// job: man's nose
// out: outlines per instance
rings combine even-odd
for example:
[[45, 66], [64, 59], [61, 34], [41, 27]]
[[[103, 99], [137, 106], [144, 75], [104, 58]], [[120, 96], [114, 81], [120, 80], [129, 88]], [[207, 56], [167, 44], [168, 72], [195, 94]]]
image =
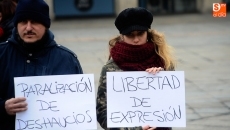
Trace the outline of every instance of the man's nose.
[[26, 30], [31, 30], [32, 28], [31, 22], [29, 20], [26, 25]]

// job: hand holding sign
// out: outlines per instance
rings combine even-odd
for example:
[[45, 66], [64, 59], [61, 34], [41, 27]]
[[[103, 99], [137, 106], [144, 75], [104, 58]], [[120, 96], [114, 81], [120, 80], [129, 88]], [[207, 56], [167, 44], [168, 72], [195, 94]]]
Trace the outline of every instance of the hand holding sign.
[[27, 103], [25, 102], [26, 100], [27, 99], [23, 97], [20, 97], [16, 98], [12, 98], [8, 100], [5, 102], [5, 106], [6, 112], [10, 115], [14, 115], [18, 112], [21, 112], [27, 110]]

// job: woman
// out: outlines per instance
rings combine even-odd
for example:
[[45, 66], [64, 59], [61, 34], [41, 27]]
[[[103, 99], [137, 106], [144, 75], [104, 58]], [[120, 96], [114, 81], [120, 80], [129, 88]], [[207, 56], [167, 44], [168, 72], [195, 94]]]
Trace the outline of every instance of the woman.
[[14, 26], [13, 25], [13, 18], [15, 11], [17, 5], [15, 1], [9, 0], [4, 0], [0, 2], [0, 17], [1, 15], [0, 20], [0, 42], [4, 42], [5, 41], [10, 37], [11, 37], [12, 33], [12, 30]]
[[[107, 129], [107, 115], [106, 83], [106, 72], [117, 71], [146, 71], [155, 74], [163, 70], [174, 70], [175, 65], [175, 61], [171, 53], [171, 47], [166, 44], [164, 37], [162, 34], [154, 30], [150, 29], [153, 18], [152, 14], [144, 8], [136, 7], [138, 8], [129, 8], [122, 11], [118, 16], [115, 21], [115, 26], [120, 31], [120, 35], [114, 38], [109, 41], [109, 47], [110, 53], [108, 62], [103, 66], [100, 78], [97, 96], [97, 119], [100, 124], [102, 128]], [[173, 128], [162, 128], [164, 127], [155, 128], [148, 126], [142, 126], [144, 127], [125, 128], [131, 130], [170, 130]], [[119, 129], [124, 129], [122, 128], [116, 128]]]

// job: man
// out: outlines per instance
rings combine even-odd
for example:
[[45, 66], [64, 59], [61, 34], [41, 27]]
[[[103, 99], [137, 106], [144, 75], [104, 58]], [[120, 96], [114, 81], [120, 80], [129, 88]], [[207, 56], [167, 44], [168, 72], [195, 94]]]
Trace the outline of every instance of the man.
[[49, 29], [50, 26], [49, 9], [48, 5], [42, 0], [19, 0], [16, 10], [14, 18], [14, 24], [15, 28], [13, 29], [12, 36], [8, 41], [0, 44], [0, 130], [15, 130], [15, 114], [23, 111], [27, 110], [26, 98], [22, 97], [16, 98], [14, 96], [14, 77], [32, 76], [51, 75], [78, 74], [83, 74], [82, 69], [76, 55], [65, 47], [59, 45], [54, 41], [54, 37], [52, 33]]

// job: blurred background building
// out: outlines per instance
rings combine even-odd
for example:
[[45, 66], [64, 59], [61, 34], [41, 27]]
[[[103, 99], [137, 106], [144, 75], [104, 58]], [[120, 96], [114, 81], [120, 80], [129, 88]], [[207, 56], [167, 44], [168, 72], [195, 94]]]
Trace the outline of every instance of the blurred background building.
[[187, 13], [212, 13], [212, 9], [213, 3], [227, 3], [227, 8], [229, 12], [230, 4], [230, 0], [44, 0], [49, 4], [50, 8], [50, 14], [52, 18], [53, 19], [58, 18], [73, 17], [77, 17], [110, 16], [114, 16], [124, 9], [130, 7], [138, 7], [136, 6], [144, 7], [151, 11], [156, 15], [161, 15]]

